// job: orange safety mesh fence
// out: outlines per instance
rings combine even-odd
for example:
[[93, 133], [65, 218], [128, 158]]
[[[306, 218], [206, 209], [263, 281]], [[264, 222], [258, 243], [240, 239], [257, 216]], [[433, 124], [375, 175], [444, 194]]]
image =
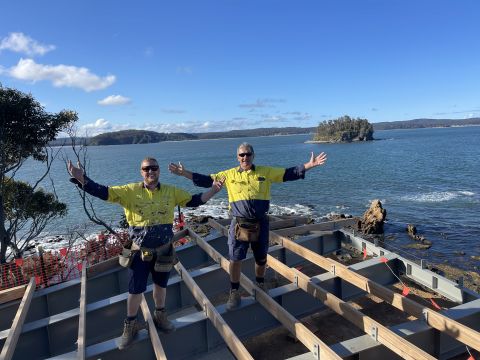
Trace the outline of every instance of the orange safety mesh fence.
[[47, 250], [35, 255], [24, 258], [16, 259], [8, 263], [0, 265], [0, 290], [3, 290], [28, 283], [30, 278], [35, 277], [37, 288], [42, 288], [80, 277], [82, 270], [82, 264], [84, 260], [90, 266], [118, 255], [122, 249], [122, 244], [126, 242], [128, 235], [125, 231], [115, 235], [109, 235], [99, 234], [93, 239], [88, 240], [80, 245], [53, 250]]
[[[28, 283], [31, 277], [35, 277], [37, 289], [47, 287], [80, 277], [82, 272], [82, 264], [85, 260], [88, 267], [116, 256], [122, 251], [122, 246], [128, 239], [128, 233], [125, 231], [107, 235], [102, 233], [80, 245], [45, 251], [41, 254], [33, 255], [25, 258], [15, 259], [8, 263], [0, 265], [0, 291]], [[179, 218], [176, 218], [174, 224], [174, 232], [183, 229], [185, 225], [185, 219], [182, 213]], [[174, 246], [179, 246], [186, 243], [187, 239], [183, 238], [175, 241]]]

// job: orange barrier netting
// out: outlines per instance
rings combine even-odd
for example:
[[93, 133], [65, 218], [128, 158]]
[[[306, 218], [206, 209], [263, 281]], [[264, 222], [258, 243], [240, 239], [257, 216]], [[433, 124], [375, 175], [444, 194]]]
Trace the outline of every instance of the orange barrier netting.
[[82, 270], [82, 264], [85, 260], [88, 266], [107, 260], [118, 255], [122, 249], [122, 244], [126, 241], [128, 236], [125, 231], [116, 235], [111, 234], [109, 235], [100, 234], [80, 245], [70, 247], [66, 247], [56, 250], [47, 250], [29, 257], [16, 259], [0, 266], [0, 291], [17, 286], [27, 284], [30, 278], [35, 277], [37, 288], [42, 288], [80, 277]]
[[[80, 277], [82, 272], [82, 263], [86, 260], [87, 267], [109, 259], [118, 255], [122, 250], [122, 246], [128, 239], [127, 231], [123, 231], [116, 234], [110, 234], [106, 235], [102, 233], [80, 245], [66, 247], [56, 250], [47, 250], [40, 254], [33, 255], [25, 258], [15, 259], [8, 263], [0, 265], [0, 291], [28, 283], [31, 277], [35, 277], [37, 289], [47, 287]], [[176, 218], [174, 224], [174, 231], [182, 230], [185, 225], [185, 220], [182, 213], [180, 219]], [[176, 242], [175, 246], [183, 245], [188, 241], [183, 238]]]

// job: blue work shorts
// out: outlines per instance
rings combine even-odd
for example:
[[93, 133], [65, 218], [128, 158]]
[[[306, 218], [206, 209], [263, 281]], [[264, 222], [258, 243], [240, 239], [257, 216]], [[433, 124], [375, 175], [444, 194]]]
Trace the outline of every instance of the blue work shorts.
[[260, 222], [260, 230], [259, 237], [258, 241], [253, 242], [239, 241], [235, 239], [235, 227], [236, 221], [235, 216], [232, 220], [229, 230], [228, 242], [229, 252], [229, 256], [230, 260], [235, 261], [240, 261], [246, 258], [247, 252], [250, 246], [254, 255], [255, 260], [262, 260], [266, 259], [268, 251], [269, 243], [269, 221], [266, 215]]
[[145, 292], [147, 284], [148, 277], [151, 272], [152, 276], [152, 281], [157, 285], [163, 288], [166, 288], [170, 274], [170, 272], [154, 272], [155, 258], [151, 261], [147, 262], [142, 261], [140, 256], [140, 252], [137, 252], [134, 256], [133, 262], [128, 270], [129, 286], [129, 294], [139, 294]]

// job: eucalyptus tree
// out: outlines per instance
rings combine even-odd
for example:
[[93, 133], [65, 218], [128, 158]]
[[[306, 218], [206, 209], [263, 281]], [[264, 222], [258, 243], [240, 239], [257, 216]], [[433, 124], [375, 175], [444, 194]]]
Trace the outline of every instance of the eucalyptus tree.
[[[11, 247], [18, 256], [31, 239], [42, 231], [48, 220], [65, 215], [66, 209], [57, 200], [55, 194], [47, 193], [39, 187], [41, 182], [49, 173], [53, 160], [57, 153], [48, 144], [63, 130], [79, 119], [76, 112], [64, 110], [57, 113], [47, 113], [42, 105], [29, 94], [24, 93], [15, 89], [4, 87], [0, 83], [0, 263], [5, 263], [7, 247]], [[29, 179], [29, 183], [15, 181], [16, 174], [29, 158], [45, 164], [45, 168], [36, 179]], [[27, 235], [23, 234], [19, 237], [19, 231], [27, 232]], [[24, 239], [19, 243], [18, 238]]]

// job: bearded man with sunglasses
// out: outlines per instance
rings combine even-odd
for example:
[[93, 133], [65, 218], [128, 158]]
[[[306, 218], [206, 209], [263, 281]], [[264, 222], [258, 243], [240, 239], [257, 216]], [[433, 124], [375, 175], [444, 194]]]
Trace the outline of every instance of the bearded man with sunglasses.
[[158, 329], [166, 333], [174, 331], [175, 327], [167, 318], [165, 310], [166, 289], [172, 265], [175, 258], [172, 242], [173, 230], [174, 209], [178, 206], [197, 207], [205, 203], [223, 187], [223, 181], [212, 181], [210, 190], [203, 193], [192, 195], [180, 188], [159, 182], [159, 166], [156, 159], [148, 157], [141, 162], [141, 174], [144, 181], [120, 186], [112, 186], [108, 187], [97, 183], [87, 177], [79, 163], [75, 166], [69, 160], [67, 166], [73, 182], [91, 195], [107, 201], [120, 204], [124, 209], [129, 228], [129, 237], [132, 242], [132, 250], [136, 250], [130, 258], [131, 263], [128, 269], [129, 285], [129, 293], [127, 301], [127, 316], [125, 320], [123, 334], [118, 344], [120, 349], [127, 347], [132, 341], [138, 331], [137, 314], [142, 298], [142, 294], [146, 289], [149, 274], [152, 273], [153, 289], [153, 297], [155, 305], [155, 310], [153, 318]]
[[169, 165], [169, 170], [174, 174], [188, 178], [197, 186], [208, 187], [217, 179], [224, 179], [228, 194], [229, 206], [232, 217], [228, 239], [230, 264], [229, 264], [231, 288], [229, 298], [226, 306], [227, 310], [233, 310], [239, 307], [241, 302], [239, 287], [242, 260], [246, 257], [248, 248], [251, 247], [255, 258], [255, 272], [257, 286], [264, 290], [264, 280], [269, 242], [269, 223], [267, 213], [269, 209], [271, 184], [294, 180], [303, 179], [307, 170], [324, 164], [327, 158], [323, 152], [316, 157], [312, 151], [310, 160], [304, 164], [289, 168], [279, 168], [257, 165], [253, 165], [254, 153], [253, 146], [247, 143], [241, 143], [237, 150], [237, 158], [239, 166], [209, 176], [186, 170], [181, 163]]

